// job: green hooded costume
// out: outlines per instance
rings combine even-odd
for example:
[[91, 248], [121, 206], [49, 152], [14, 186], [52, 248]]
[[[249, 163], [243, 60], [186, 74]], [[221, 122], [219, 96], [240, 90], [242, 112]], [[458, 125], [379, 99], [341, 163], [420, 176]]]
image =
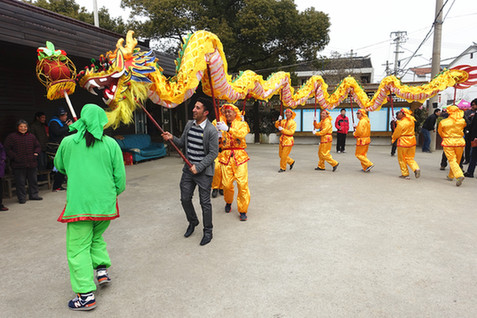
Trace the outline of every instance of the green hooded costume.
[[[94, 279], [94, 270], [100, 267], [109, 267], [111, 263], [102, 234], [108, 228], [111, 219], [119, 217], [117, 205], [117, 196], [125, 190], [126, 177], [122, 154], [119, 146], [115, 140], [103, 134], [103, 127], [108, 121], [104, 110], [95, 104], [86, 104], [82, 110], [80, 119], [70, 126], [70, 131], [77, 131], [76, 133], [63, 139], [58, 149], [54, 162], [55, 166], [62, 173], [68, 175], [67, 202], [65, 208], [58, 219], [59, 222], [67, 223], [66, 240], [68, 261], [72, 288], [75, 293], [86, 293], [96, 290]], [[86, 130], [95, 137], [95, 143], [87, 147], [85, 136]]]
[[[103, 109], [93, 104], [86, 104], [81, 111], [81, 118], [69, 127], [71, 131], [77, 131], [77, 133], [63, 139], [55, 156], [54, 163], [59, 172], [68, 175], [67, 203], [63, 212], [57, 220], [64, 223], [87, 220], [109, 220], [119, 217], [116, 201], [117, 196], [125, 190], [125, 169], [121, 150], [115, 139], [103, 135], [103, 127], [109, 121]], [[96, 139], [93, 146], [87, 147], [84, 135], [87, 129]]]

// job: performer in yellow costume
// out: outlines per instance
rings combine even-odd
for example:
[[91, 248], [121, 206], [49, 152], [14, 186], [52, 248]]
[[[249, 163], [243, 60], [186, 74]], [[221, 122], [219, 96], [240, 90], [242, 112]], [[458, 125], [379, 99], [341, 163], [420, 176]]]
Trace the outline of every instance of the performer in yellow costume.
[[248, 124], [242, 120], [241, 114], [239, 110], [236, 106], [230, 104], [226, 104], [222, 106], [223, 115], [221, 115], [221, 121], [217, 123], [217, 128], [222, 131], [222, 150], [218, 156], [222, 174], [222, 182], [224, 189], [224, 199], [226, 203], [225, 210], [226, 214], [230, 212], [234, 196], [234, 186], [233, 182], [236, 180], [238, 191], [237, 203], [241, 221], [247, 221], [247, 212], [250, 199], [250, 193], [248, 185], [248, 164], [249, 156], [245, 150], [246, 146], [245, 137], [250, 131]]
[[[313, 123], [314, 125], [313, 134], [321, 137], [318, 152], [319, 159], [318, 166], [315, 170], [325, 170], [325, 161], [329, 163], [333, 168], [333, 173], [338, 168], [339, 163], [333, 159], [330, 153], [331, 148], [332, 144], [332, 118], [327, 110], [321, 110], [321, 120], [318, 124], [315, 119]], [[316, 131], [315, 129], [319, 129], [321, 131]]]
[[[212, 198], [216, 198], [219, 192], [222, 196], [223, 194], [222, 177], [221, 168], [218, 160], [218, 156], [214, 161], [215, 168], [214, 173], [212, 184]], [[218, 134], [219, 138], [219, 154], [222, 150], [222, 135], [220, 130]], [[217, 122], [215, 118], [212, 123], [215, 127]]]
[[410, 179], [409, 174], [408, 165], [413, 170], [416, 178], [420, 178], [420, 168], [414, 159], [415, 155], [416, 141], [414, 127], [415, 129], [415, 119], [412, 113], [409, 109], [404, 108], [396, 114], [397, 119], [398, 119], [396, 128], [392, 136], [392, 144], [397, 140], [397, 144], [398, 160], [402, 175], [399, 177], [408, 180]]
[[360, 108], [357, 112], [357, 116], [359, 120], [357, 125], [353, 134], [356, 139], [356, 148], [355, 155], [361, 163], [364, 172], [369, 172], [375, 165], [367, 158], [367, 154], [370, 142], [371, 127], [369, 118], [368, 118], [366, 110]]
[[294, 120], [296, 114], [290, 109], [286, 109], [285, 114], [285, 119], [282, 119], [281, 114], [278, 119], [275, 123], [275, 127], [278, 128], [281, 133], [279, 148], [280, 166], [279, 173], [286, 171], [286, 167], [287, 163], [290, 167], [291, 171], [295, 163], [295, 160], [291, 159], [289, 155], [294, 144], [294, 140], [293, 136], [295, 132], [297, 124]]
[[465, 147], [464, 130], [466, 123], [463, 117], [463, 112], [456, 106], [448, 106], [447, 111], [450, 116], [439, 123], [438, 130], [439, 135], [442, 137], [442, 145], [450, 166], [449, 174], [447, 178], [451, 181], [456, 177], [456, 186], [460, 186], [465, 178], [462, 170], [459, 165]]

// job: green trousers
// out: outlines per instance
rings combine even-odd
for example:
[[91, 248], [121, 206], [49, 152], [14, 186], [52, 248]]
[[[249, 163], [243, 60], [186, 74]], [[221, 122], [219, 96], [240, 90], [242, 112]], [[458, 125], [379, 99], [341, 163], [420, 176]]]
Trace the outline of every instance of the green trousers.
[[102, 235], [109, 226], [110, 221], [79, 221], [67, 223], [66, 242], [68, 263], [70, 272], [70, 279], [73, 291], [76, 293], [86, 293], [96, 290], [96, 286], [94, 280], [94, 271], [98, 266], [102, 265], [106, 267], [110, 267], [111, 263], [106, 247], [106, 243], [103, 238]]

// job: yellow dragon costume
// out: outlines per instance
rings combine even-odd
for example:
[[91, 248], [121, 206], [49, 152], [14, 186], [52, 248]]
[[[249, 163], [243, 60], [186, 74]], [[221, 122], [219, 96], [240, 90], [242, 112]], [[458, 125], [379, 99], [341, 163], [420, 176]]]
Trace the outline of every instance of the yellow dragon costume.
[[267, 100], [279, 93], [284, 106], [294, 108], [305, 103], [309, 98], [316, 97], [317, 102], [321, 108], [330, 110], [339, 105], [350, 94], [360, 107], [369, 111], [379, 110], [387, 101], [387, 95], [392, 93], [408, 101], [418, 101], [422, 102], [448, 87], [466, 88], [474, 84], [477, 74], [470, 74], [477, 68], [468, 66], [443, 71], [428, 84], [413, 87], [404, 85], [395, 76], [388, 76], [382, 80], [374, 96], [370, 99], [355, 79], [349, 76], [342, 81], [331, 95], [328, 92], [328, 86], [320, 76], [313, 76], [297, 91], [291, 86], [290, 73], [278, 72], [271, 74], [265, 81], [261, 76], [249, 70], [240, 73], [234, 77], [228, 74], [227, 63], [221, 42], [215, 34], [205, 31], [197, 31], [186, 38], [176, 62], [176, 75], [170, 78], [163, 75], [162, 70], [152, 51], [145, 52], [136, 47], [137, 41], [133, 36], [133, 31], [129, 31], [126, 38], [118, 40], [115, 51], [106, 53], [90, 67], [78, 73], [77, 78], [79, 85], [94, 94], [101, 90], [105, 102], [111, 110], [108, 114], [109, 124], [116, 128], [120, 122], [128, 123], [132, 121], [132, 114], [138, 104], [143, 102], [148, 98], [154, 103], [170, 108], [175, 107], [192, 96], [201, 81], [204, 93], [211, 96], [212, 92], [208, 72], [210, 70], [213, 91], [216, 98], [232, 102], [248, 97], [260, 100]]

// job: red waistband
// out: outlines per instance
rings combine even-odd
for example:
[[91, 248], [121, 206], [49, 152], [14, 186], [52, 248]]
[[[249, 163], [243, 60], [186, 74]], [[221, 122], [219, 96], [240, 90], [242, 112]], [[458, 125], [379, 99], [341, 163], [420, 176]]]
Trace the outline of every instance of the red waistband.
[[243, 150], [246, 148], [225, 148], [222, 150]]

